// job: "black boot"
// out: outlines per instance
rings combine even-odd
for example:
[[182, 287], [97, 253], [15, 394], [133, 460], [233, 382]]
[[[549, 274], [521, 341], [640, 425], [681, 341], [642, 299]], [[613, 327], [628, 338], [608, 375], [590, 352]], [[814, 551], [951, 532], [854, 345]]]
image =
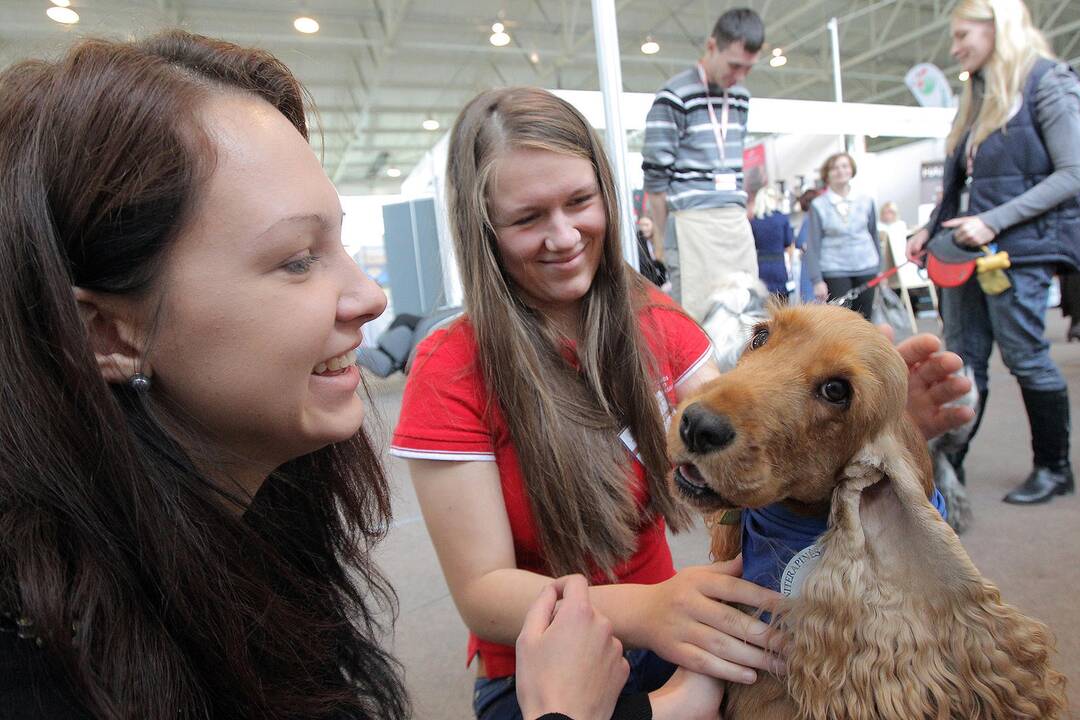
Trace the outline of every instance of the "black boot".
[[981, 424], [985, 411], [988, 395], [988, 390], [980, 390], [978, 404], [976, 408], [976, 417], [966, 440], [960, 446], [945, 452], [945, 456], [953, 467], [960, 485], [966, 485], [966, 479], [963, 462], [969, 449], [970, 444]]
[[1021, 504], [1043, 503], [1058, 495], [1070, 494], [1076, 489], [1069, 458], [1070, 413], [1067, 390], [1051, 391], [1038, 391], [1021, 388], [1031, 428], [1035, 468], [1021, 485], [1005, 496], [1004, 501], [1008, 503]]

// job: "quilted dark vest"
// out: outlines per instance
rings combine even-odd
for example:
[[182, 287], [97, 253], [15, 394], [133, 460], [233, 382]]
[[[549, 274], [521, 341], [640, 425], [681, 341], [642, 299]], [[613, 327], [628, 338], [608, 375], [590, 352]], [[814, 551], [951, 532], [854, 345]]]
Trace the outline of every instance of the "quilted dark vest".
[[[1034, 65], [1025, 83], [1021, 108], [1005, 127], [994, 132], [981, 143], [975, 156], [969, 198], [969, 214], [978, 214], [999, 206], [1020, 195], [1046, 178], [1054, 169], [1037, 121], [1035, 97], [1039, 82], [1056, 65], [1054, 61], [1040, 58]], [[1080, 270], [1080, 198], [1074, 196], [1040, 216], [1008, 228], [995, 237], [1000, 249], [1007, 251], [1014, 264], [1050, 263]], [[945, 193], [955, 199], [958, 195], [964, 174], [966, 135], [946, 164]], [[942, 213], [942, 219], [953, 216]]]

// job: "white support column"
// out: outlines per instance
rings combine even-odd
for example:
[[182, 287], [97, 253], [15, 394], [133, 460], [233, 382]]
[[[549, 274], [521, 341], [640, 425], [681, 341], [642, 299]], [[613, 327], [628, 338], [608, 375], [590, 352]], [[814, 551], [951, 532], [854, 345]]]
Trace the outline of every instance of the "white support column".
[[638, 267], [638, 253], [635, 229], [632, 216], [632, 189], [628, 184], [626, 136], [622, 119], [622, 84], [620, 58], [614, 0], [592, 0], [593, 23], [601, 93], [603, 98], [608, 156], [614, 173], [622, 228], [621, 239], [624, 256], [634, 269]]
[[835, 101], [838, 103], [843, 103], [841, 77], [840, 52], [839, 48], [838, 27], [838, 19], [834, 17], [828, 21], [827, 27], [830, 33], [831, 42], [833, 74]]
[[[830, 34], [832, 55], [833, 77], [835, 100], [837, 104], [843, 103], [841, 72], [840, 55], [838, 31], [838, 21], [836, 17], [831, 17], [827, 24], [827, 28]], [[847, 152], [852, 152], [852, 144], [851, 137], [846, 135], [842, 138]]]

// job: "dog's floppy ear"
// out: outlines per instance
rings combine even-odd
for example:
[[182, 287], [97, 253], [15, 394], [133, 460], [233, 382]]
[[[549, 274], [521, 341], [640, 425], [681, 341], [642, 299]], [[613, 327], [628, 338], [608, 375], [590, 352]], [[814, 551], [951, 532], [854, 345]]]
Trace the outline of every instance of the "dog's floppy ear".
[[905, 417], [862, 449], [843, 472], [833, 496], [829, 530], [822, 536], [820, 564], [805, 581], [800, 597], [784, 610], [779, 620], [795, 638], [788, 660], [788, 690], [805, 717], [814, 720], [842, 717], [890, 720], [948, 717], [982, 718], [1058, 718], [1064, 710], [1064, 677], [1049, 667], [1053, 641], [1046, 627], [1001, 601], [999, 590], [979, 574], [951, 529], [927, 498], [931, 471], [924, 440]]

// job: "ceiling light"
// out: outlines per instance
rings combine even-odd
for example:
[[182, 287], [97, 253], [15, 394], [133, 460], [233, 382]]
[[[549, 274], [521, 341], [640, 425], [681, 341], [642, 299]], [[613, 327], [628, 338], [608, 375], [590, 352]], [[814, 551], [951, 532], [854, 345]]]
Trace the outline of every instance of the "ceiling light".
[[74, 24], [79, 22], [79, 16], [75, 11], [65, 7], [54, 6], [48, 8], [46, 11], [47, 16], [58, 23], [67, 24]]
[[969, 72], [965, 70], [958, 74], [958, 79], [962, 82], [966, 82], [970, 76]]
[[428, 118], [423, 121], [422, 124], [423, 129], [430, 131], [434, 131], [439, 129], [440, 125], [438, 121], [432, 118]]
[[510, 43], [511, 39], [509, 35], [505, 31], [504, 23], [496, 22], [491, 26], [492, 34], [489, 38], [489, 41], [493, 46], [502, 47]]
[[784, 66], [787, 62], [786, 56], [782, 55], [775, 55], [771, 58], [769, 62], [770, 66], [776, 68]]
[[640, 49], [643, 54], [650, 55], [658, 53], [660, 49], [659, 45], [651, 36], [647, 36]]
[[534, 51], [529, 54], [529, 60], [533, 65], [539, 64], [540, 60], [539, 52]]
[[319, 31], [320, 27], [319, 23], [313, 18], [306, 16], [301, 16], [294, 19], [293, 24], [295, 29], [301, 33], [310, 34], [316, 33]]
[[391, 178], [397, 178], [401, 176], [402, 172], [399, 168], [395, 167], [390, 167], [386, 169], [386, 175]]
[[51, 0], [52, 4], [56, 6], [63, 7], [65, 8], [70, 6], [70, 0]]

